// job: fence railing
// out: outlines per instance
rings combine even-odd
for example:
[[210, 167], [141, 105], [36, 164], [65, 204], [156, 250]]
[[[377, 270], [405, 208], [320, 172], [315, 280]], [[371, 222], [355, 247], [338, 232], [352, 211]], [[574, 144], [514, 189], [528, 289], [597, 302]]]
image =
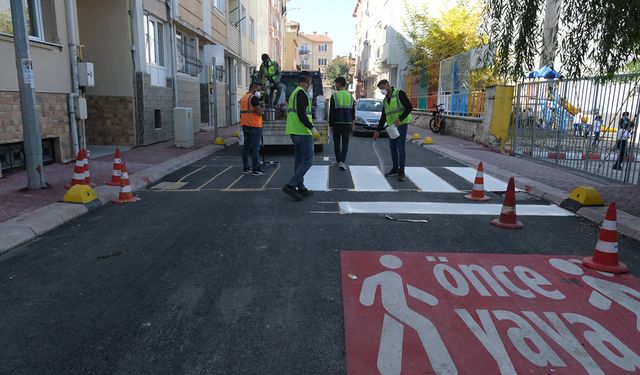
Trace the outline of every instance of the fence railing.
[[481, 118], [484, 114], [485, 90], [475, 90], [461, 94], [435, 94], [423, 96], [409, 96], [409, 99], [415, 109], [421, 111], [430, 111], [434, 110], [437, 104], [444, 104], [444, 113], [449, 115], [467, 117]]
[[[523, 83], [517, 86], [514, 99], [513, 129], [512, 150], [517, 154], [615, 180], [637, 184], [640, 180], [640, 140], [635, 129], [628, 134], [629, 138], [623, 147], [617, 142], [619, 129], [626, 123], [632, 124], [635, 116], [640, 110], [640, 75], [623, 75], [602, 83], [597, 78], [588, 78], [572, 80], [537, 80]], [[629, 118], [623, 118], [623, 112], [630, 112]]]

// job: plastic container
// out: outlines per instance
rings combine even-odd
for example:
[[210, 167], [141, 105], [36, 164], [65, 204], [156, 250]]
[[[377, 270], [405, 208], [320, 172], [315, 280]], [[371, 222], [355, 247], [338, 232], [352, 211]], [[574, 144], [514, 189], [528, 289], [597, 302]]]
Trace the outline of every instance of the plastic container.
[[327, 110], [326, 103], [326, 98], [322, 95], [320, 95], [316, 97], [316, 102], [315, 117], [316, 121], [326, 121], [326, 114]]
[[389, 138], [394, 139], [398, 138], [400, 135], [399, 131], [395, 125], [388, 125], [386, 128], [387, 133], [389, 137]]

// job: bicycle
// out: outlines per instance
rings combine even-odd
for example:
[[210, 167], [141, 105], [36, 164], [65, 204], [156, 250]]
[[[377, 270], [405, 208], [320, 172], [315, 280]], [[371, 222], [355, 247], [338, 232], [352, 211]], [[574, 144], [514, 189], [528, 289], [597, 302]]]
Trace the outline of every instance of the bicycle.
[[444, 109], [439, 107], [444, 107], [444, 104], [438, 104], [435, 109], [432, 113], [433, 117], [429, 122], [429, 126], [432, 131], [437, 134], [444, 131], [446, 124], [446, 120], [443, 115]]

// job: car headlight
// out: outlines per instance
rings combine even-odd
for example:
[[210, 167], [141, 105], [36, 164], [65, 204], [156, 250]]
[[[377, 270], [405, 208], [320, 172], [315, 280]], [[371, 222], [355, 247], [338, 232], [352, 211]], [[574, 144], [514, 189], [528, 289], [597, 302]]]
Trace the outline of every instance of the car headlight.
[[369, 124], [365, 121], [362, 117], [358, 116], [356, 116], [355, 121], [359, 123]]

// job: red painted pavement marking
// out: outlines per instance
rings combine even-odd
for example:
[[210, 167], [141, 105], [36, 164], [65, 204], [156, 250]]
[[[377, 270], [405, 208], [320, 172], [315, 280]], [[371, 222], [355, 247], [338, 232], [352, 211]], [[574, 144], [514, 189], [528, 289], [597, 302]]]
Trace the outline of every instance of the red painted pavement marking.
[[486, 374], [530, 373], [535, 374], [632, 374], [640, 371], [640, 280], [630, 275], [606, 275], [580, 266], [572, 257], [562, 256], [482, 254], [342, 251], [341, 258], [347, 365], [348, 374]]

